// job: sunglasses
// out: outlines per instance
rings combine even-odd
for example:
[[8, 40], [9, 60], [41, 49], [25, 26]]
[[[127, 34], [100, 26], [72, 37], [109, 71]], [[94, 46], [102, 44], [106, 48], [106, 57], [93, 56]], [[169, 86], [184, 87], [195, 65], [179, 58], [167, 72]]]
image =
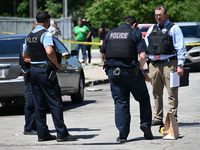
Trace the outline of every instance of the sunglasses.
[[166, 14], [156, 14], [153, 16], [158, 17], [162, 17]]

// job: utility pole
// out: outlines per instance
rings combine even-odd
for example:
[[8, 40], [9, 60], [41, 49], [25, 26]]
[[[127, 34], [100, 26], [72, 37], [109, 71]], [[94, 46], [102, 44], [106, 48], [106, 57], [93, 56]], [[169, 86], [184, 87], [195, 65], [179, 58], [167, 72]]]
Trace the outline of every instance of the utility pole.
[[35, 18], [36, 17], [37, 9], [37, 0], [29, 0], [29, 18]]
[[68, 9], [67, 0], [63, 0], [63, 18], [69, 17], [68, 16]]

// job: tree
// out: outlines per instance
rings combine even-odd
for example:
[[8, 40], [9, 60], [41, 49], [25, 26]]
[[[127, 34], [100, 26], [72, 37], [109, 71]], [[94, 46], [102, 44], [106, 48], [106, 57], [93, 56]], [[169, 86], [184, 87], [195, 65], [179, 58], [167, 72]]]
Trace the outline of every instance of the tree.
[[128, 15], [135, 16], [137, 19], [139, 23], [155, 23], [154, 13], [154, 9], [156, 5], [161, 4], [165, 6], [168, 10], [169, 17], [170, 21], [174, 22], [187, 21], [200, 21], [200, 16], [198, 15], [200, 6], [200, 1], [198, 0], [193, 0], [192, 2], [189, 0], [155, 0], [151, 1], [147, 0], [122, 0], [124, 1], [118, 0], [95, 0], [90, 7], [88, 7], [85, 15], [88, 21], [90, 21], [93, 26], [99, 29], [101, 22], [106, 22], [108, 23], [110, 28], [114, 28], [121, 24], [123, 22], [123, 18]]
[[62, 15], [62, 9], [63, 11], [62, 6], [62, 2], [55, 2], [58, 0], [46, 0], [45, 7], [46, 7], [45, 11], [47, 11], [52, 17], [53, 18], [60, 18]]

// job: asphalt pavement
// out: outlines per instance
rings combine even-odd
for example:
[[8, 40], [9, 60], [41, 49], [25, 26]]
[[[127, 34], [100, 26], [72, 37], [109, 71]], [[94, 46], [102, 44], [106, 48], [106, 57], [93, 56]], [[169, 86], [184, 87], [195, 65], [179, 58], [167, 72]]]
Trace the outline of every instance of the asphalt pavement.
[[[55, 141], [37, 142], [37, 136], [31, 136], [23, 135], [23, 128], [24, 122], [23, 107], [0, 108], [0, 150], [42, 150], [46, 149], [51, 150], [103, 150], [173, 150], [200, 150], [200, 100], [199, 89], [200, 81], [200, 72], [194, 72], [190, 74], [190, 85], [187, 87], [183, 87], [179, 88], [179, 108], [178, 112], [179, 118], [178, 124], [179, 130], [179, 138], [175, 140], [162, 140], [162, 133], [158, 133], [159, 126], [152, 126], [152, 132], [154, 136], [154, 140], [145, 140], [142, 132], [140, 129], [140, 125], [139, 104], [131, 97], [131, 109], [130, 107], [131, 115], [131, 125], [130, 132], [127, 143], [121, 144], [116, 142], [116, 140], [118, 133], [114, 123], [114, 103], [112, 99], [107, 77], [103, 69], [99, 64], [101, 63], [98, 50], [92, 50], [92, 60], [91, 64], [85, 65], [83, 63], [83, 67], [85, 74], [87, 86], [85, 90], [85, 98], [83, 103], [79, 104], [72, 104], [69, 96], [63, 96], [63, 105], [64, 119], [70, 133], [78, 137], [78, 141], [68, 142], [59, 142]], [[56, 134], [50, 112], [47, 115], [47, 123], [52, 134]], [[167, 102], [167, 91], [164, 89], [164, 114], [166, 115], [168, 109]], [[151, 100], [152, 107], [153, 109], [153, 98], [151, 92], [151, 87], [150, 83], [147, 83]]]

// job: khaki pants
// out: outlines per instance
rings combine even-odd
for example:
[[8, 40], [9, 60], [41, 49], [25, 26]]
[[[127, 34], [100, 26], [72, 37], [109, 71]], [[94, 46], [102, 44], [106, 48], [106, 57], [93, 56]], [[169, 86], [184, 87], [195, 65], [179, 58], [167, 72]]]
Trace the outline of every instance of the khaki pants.
[[168, 104], [169, 110], [173, 112], [174, 116], [177, 118], [178, 99], [178, 87], [172, 88], [170, 88], [170, 72], [172, 72], [176, 71], [177, 67], [177, 60], [172, 60], [168, 63], [165, 63], [164, 61], [161, 63], [151, 63], [149, 64], [150, 76], [152, 79], [152, 90], [154, 98], [154, 120], [162, 120], [163, 116], [163, 92], [164, 86], [166, 87], [168, 94]]

